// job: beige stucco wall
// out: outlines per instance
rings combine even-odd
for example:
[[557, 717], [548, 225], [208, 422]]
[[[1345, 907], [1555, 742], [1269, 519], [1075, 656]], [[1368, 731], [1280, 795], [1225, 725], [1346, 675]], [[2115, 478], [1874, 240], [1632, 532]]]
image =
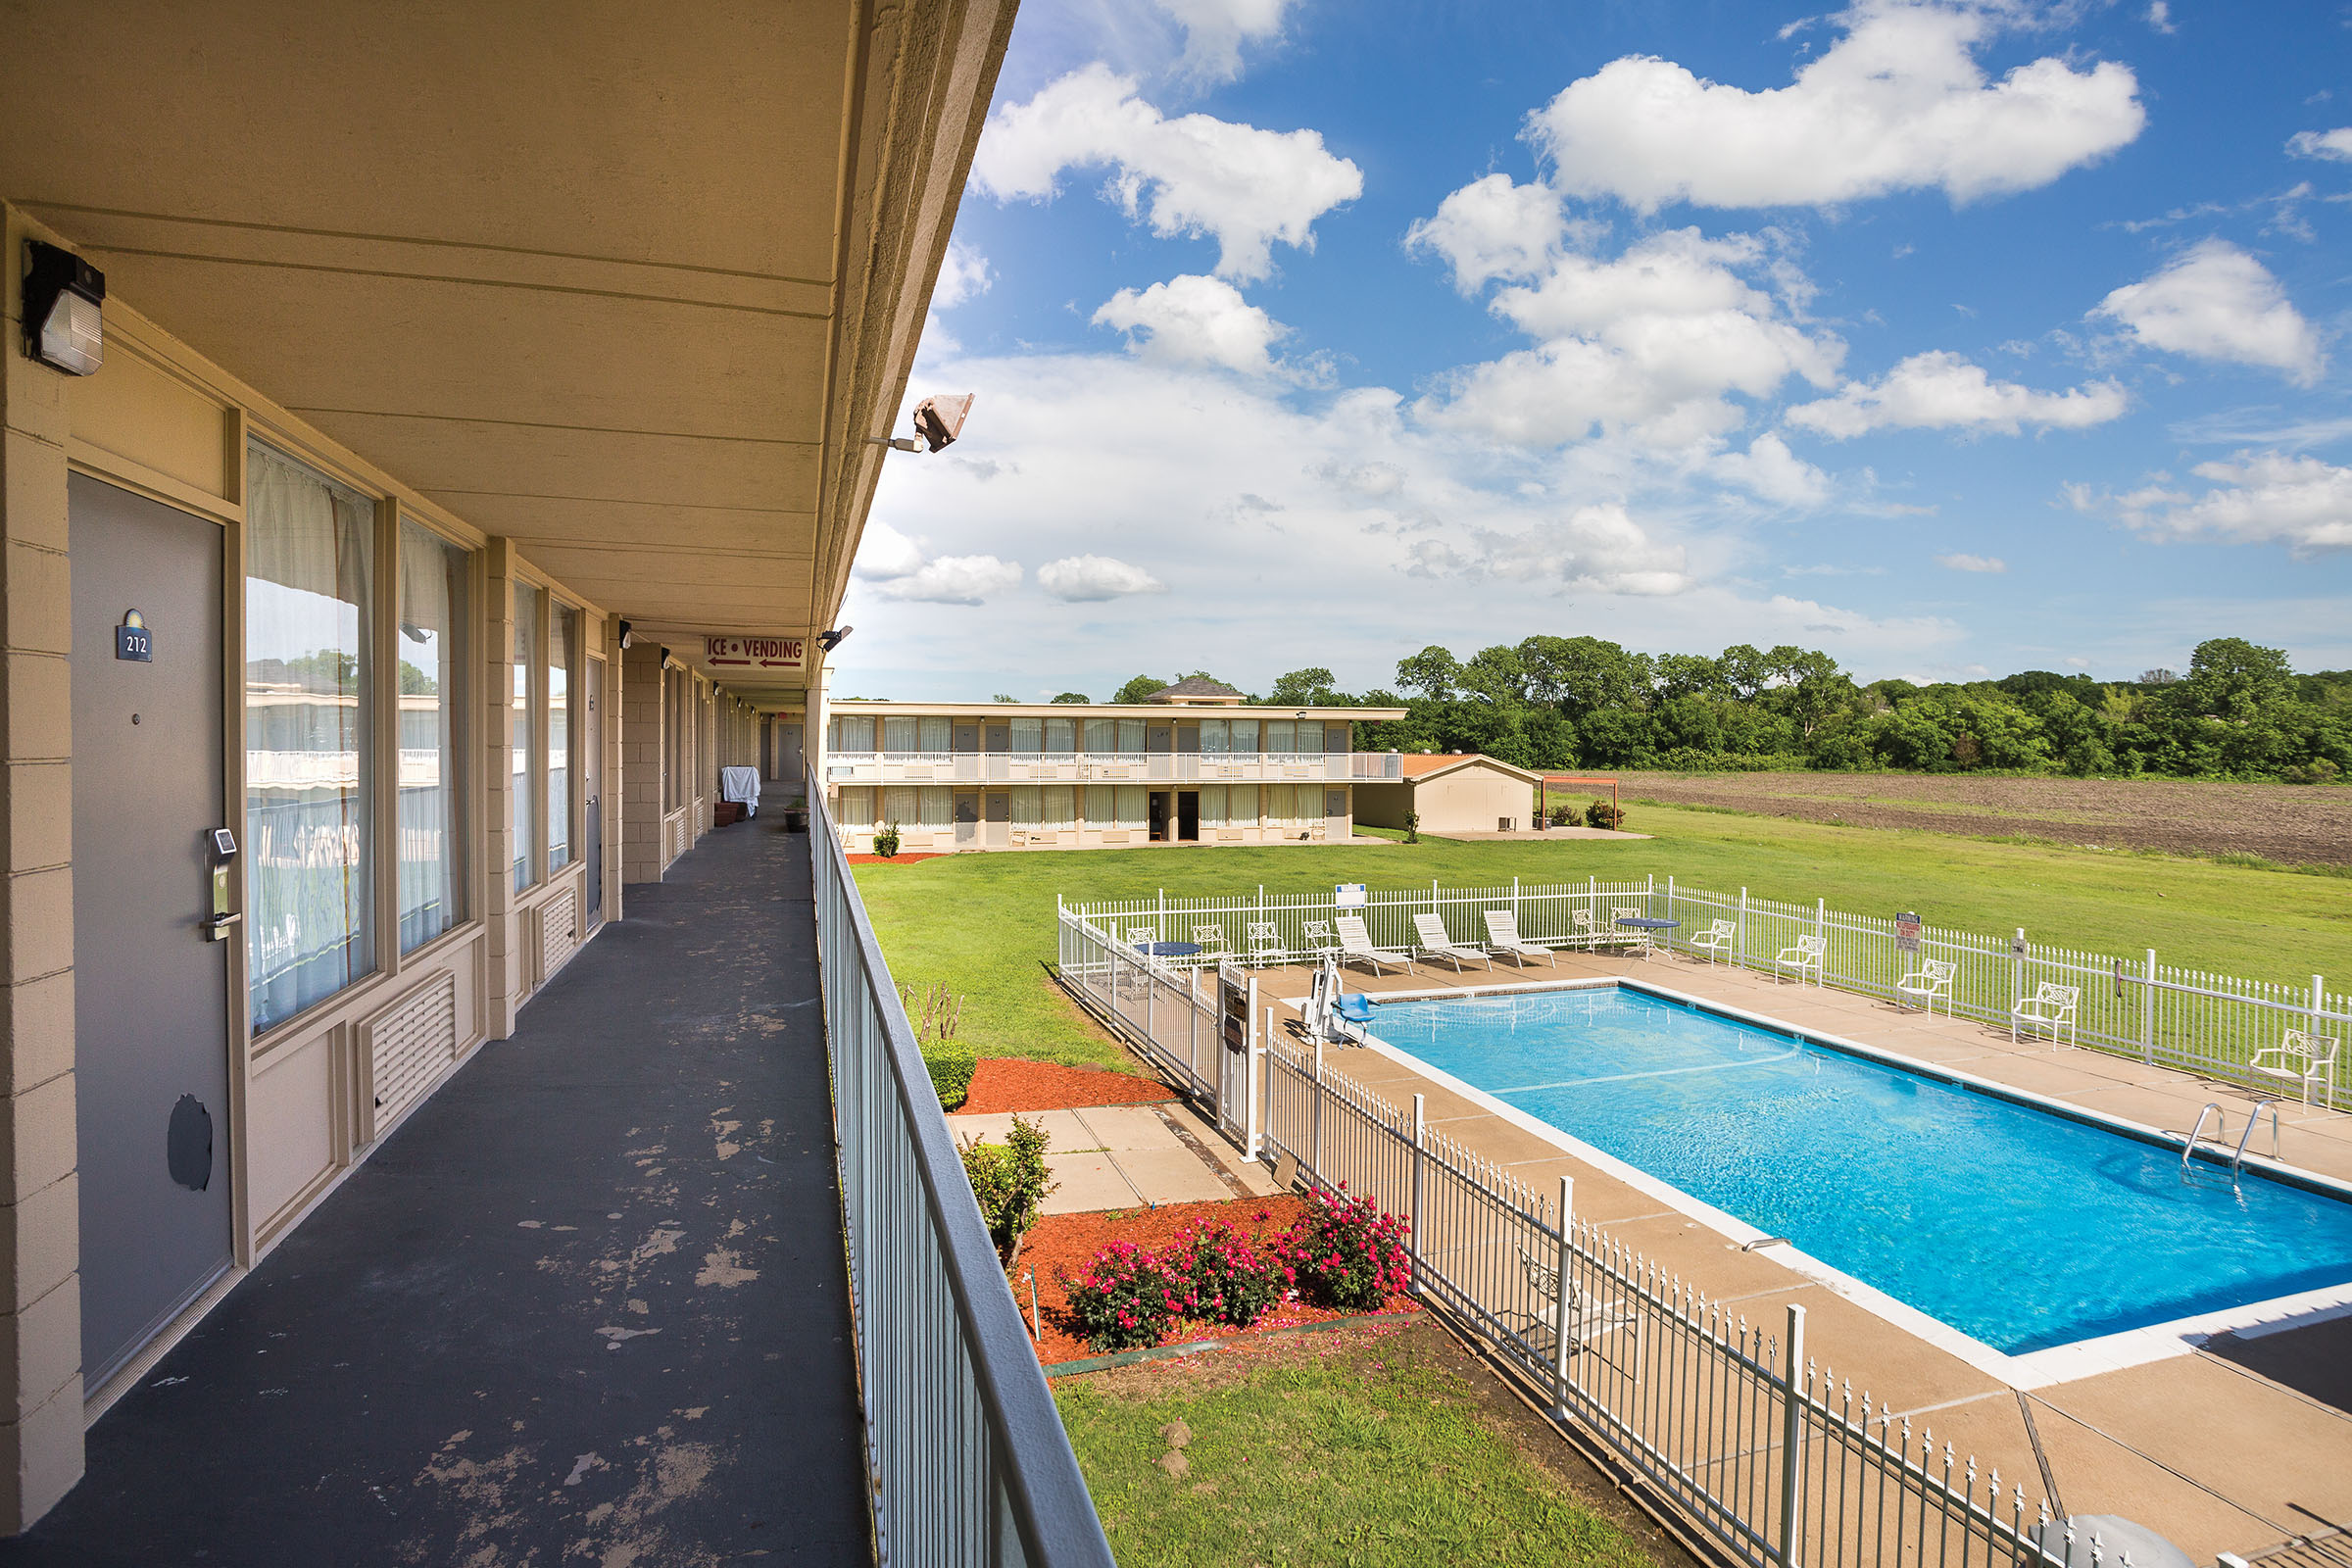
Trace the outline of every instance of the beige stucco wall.
[[1419, 812], [1419, 831], [1431, 833], [1495, 830], [1499, 818], [1509, 817], [1518, 829], [1534, 826], [1533, 785], [1498, 766], [1475, 762], [1426, 779], [1355, 786], [1356, 819], [1372, 825], [1403, 829], [1406, 812]]

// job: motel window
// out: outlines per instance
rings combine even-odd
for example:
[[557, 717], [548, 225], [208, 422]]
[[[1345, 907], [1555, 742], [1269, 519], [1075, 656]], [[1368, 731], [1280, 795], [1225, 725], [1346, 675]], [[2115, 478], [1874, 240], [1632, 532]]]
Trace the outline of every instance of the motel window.
[[884, 791], [884, 802], [881, 818], [884, 823], [909, 826], [919, 824], [918, 789], [908, 786], [892, 786]]
[[1048, 754], [1070, 755], [1076, 750], [1076, 722], [1066, 718], [1048, 718], [1044, 724], [1044, 749]]
[[1035, 829], [1044, 826], [1042, 793], [1039, 788], [1016, 788], [1010, 792], [1010, 820], [1013, 826]]
[[1030, 716], [1014, 716], [1010, 722], [1010, 751], [1016, 754], [1037, 755], [1044, 751], [1044, 721], [1042, 717]]
[[1086, 827], [1099, 829], [1114, 825], [1115, 806], [1113, 786], [1105, 785], [1090, 785], [1085, 787], [1083, 801]]
[[1221, 719], [1202, 719], [1200, 725], [1200, 749], [1203, 755], [1227, 754], [1230, 749], [1230, 730], [1229, 721]]
[[1116, 751], [1116, 721], [1108, 719], [1089, 719], [1084, 722], [1084, 750], [1091, 754], [1107, 754]]
[[1117, 721], [1117, 752], [1124, 754], [1141, 754], [1146, 750], [1147, 722], [1139, 719], [1122, 719]]
[[882, 719], [882, 751], [887, 754], [906, 755], [917, 750], [917, 720], [911, 716], [887, 716]]
[[945, 828], [953, 824], [954, 791], [948, 788], [924, 787], [918, 791], [921, 825], [930, 828]]
[[840, 825], [859, 831], [872, 827], [875, 822], [874, 788], [866, 786], [844, 787], [840, 792]]
[[1231, 740], [1230, 749], [1233, 753], [1249, 755], [1258, 753], [1260, 749], [1259, 742], [1260, 720], [1252, 719], [1231, 719]]
[[1200, 793], [1200, 812], [1201, 824], [1210, 827], [1223, 827], [1228, 825], [1229, 796], [1227, 786], [1212, 785], [1202, 787]]
[[834, 721], [834, 751], [845, 754], [871, 754], [876, 750], [875, 719], [867, 714], [837, 717]]
[[1042, 826], [1061, 832], [1071, 830], [1075, 824], [1075, 786], [1046, 786], [1042, 791]]
[[468, 704], [463, 699], [469, 673], [470, 554], [405, 518], [399, 533], [399, 595], [397, 874], [400, 951], [406, 954], [454, 926], [463, 917], [465, 865], [463, 828]]
[[1282, 719], [1265, 721], [1265, 751], [1270, 754], [1285, 755], [1294, 754], [1297, 746], [1297, 723], [1293, 720]]
[[682, 781], [682, 756], [680, 739], [683, 721], [683, 707], [678, 688], [679, 671], [664, 666], [662, 675], [662, 809], [665, 815], [679, 807]]
[[1131, 830], [1142, 830], [1147, 827], [1148, 800], [1149, 792], [1144, 786], [1114, 786], [1115, 798], [1115, 826]]
[[547, 752], [546, 756], [548, 868], [551, 873], [570, 863], [572, 857], [570, 829], [576, 774], [573, 765], [573, 727], [571, 721], [571, 696], [579, 649], [579, 613], [575, 609], [550, 603], [546, 665]]
[[246, 814], [249, 983], [254, 1028], [268, 1029], [373, 969], [371, 919], [371, 775], [376, 760], [371, 743], [374, 502], [257, 443], [250, 450], [247, 518], [246, 662], [248, 729]]
[[1230, 825], [1253, 827], [1259, 825], [1259, 807], [1260, 785], [1230, 785]]
[[513, 886], [519, 891], [533, 884], [532, 864], [535, 842], [535, 816], [530, 765], [533, 749], [532, 713], [540, 676], [533, 654], [542, 595], [535, 586], [517, 580], [514, 584], [512, 661], [512, 731], [510, 761], [514, 823]]
[[945, 754], [951, 751], [951, 722], [945, 715], [921, 716], [917, 721], [917, 742], [920, 751], [930, 754]]

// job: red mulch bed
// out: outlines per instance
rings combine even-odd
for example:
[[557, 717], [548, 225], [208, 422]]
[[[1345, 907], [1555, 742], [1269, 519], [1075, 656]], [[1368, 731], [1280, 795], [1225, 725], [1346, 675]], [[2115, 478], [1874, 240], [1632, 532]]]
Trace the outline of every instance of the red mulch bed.
[[903, 852], [897, 856], [888, 858], [869, 854], [850, 854], [845, 858], [852, 865], [908, 863], [943, 858], [951, 858], [953, 852]]
[[[1029, 1317], [1029, 1284], [1025, 1276], [1034, 1269], [1044, 1333], [1036, 1348], [1045, 1365], [1092, 1358], [1100, 1353], [1070, 1331], [1061, 1275], [1083, 1276], [1101, 1250], [1116, 1239], [1153, 1250], [1167, 1246], [1188, 1223], [1220, 1219], [1246, 1234], [1269, 1239], [1298, 1221], [1308, 1206], [1304, 1197], [1286, 1195], [1271, 1198], [1169, 1204], [1151, 1210], [1126, 1210], [1043, 1216], [1029, 1232], [1011, 1272], [1011, 1286], [1025, 1323]], [[1224, 1324], [1179, 1321], [1161, 1343], [1175, 1345], [1212, 1339], [1234, 1339], [1352, 1315], [1295, 1301], [1279, 1302], [1250, 1330], [1238, 1330]], [[1414, 1304], [1404, 1296], [1385, 1303], [1383, 1310], [1401, 1310]]]
[[1130, 1074], [1008, 1058], [985, 1058], [977, 1062], [967, 1097], [956, 1113], [1022, 1111], [1166, 1102], [1178, 1097], [1158, 1081]]

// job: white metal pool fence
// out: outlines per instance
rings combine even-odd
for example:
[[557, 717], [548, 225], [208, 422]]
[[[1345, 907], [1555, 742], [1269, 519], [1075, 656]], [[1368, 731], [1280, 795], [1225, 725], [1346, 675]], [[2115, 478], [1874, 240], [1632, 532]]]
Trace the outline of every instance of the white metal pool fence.
[[[1524, 939], [1547, 947], [1577, 941], [1574, 913], [1583, 910], [1601, 931], [1630, 940], [1637, 934], [1613, 927], [1619, 910], [1681, 923], [1657, 934], [1657, 945], [1690, 955], [1691, 939], [1719, 919], [1733, 922], [1734, 942], [1722, 954], [1693, 954], [1769, 974], [1801, 935], [1825, 939], [1821, 984], [1893, 1001], [1896, 982], [1929, 957], [1955, 966], [1949, 999], [1936, 1005], [1996, 1027], [2008, 1027], [2014, 1006], [2046, 981], [2080, 988], [2070, 1041], [2276, 1094], [2280, 1084], [2250, 1070], [2251, 1059], [2291, 1028], [2342, 1039], [2352, 1036], [2352, 999], [2314, 973], [2306, 983], [2281, 984], [2164, 964], [2152, 949], [2132, 956], [2099, 955], [2029, 940], [2023, 927], [2006, 937], [1922, 924], [1913, 947], [1895, 918], [1752, 897], [1745, 889], [1728, 893], [1653, 878], [1473, 889], [1373, 890], [1361, 909], [1338, 910], [1331, 893], [1151, 898], [1062, 906], [1062, 965], [1073, 963], [1072, 921], [1123, 943], [1132, 931], [1150, 928], [1157, 941], [1191, 942], [1197, 926], [1217, 925], [1236, 954], [1248, 954], [1247, 924], [1272, 923], [1289, 954], [1308, 950], [1304, 922], [1361, 913], [1376, 946], [1410, 949], [1416, 942], [1412, 916], [1436, 911], [1457, 943], [1485, 944], [1484, 910], [1511, 908]], [[2341, 1066], [2335, 1078], [2312, 1089], [2314, 1102], [2352, 1106], [2352, 1084]], [[1169, 958], [1163, 965], [1176, 972], [1214, 958]]]
[[1481, 1339], [1530, 1394], [1590, 1435], [1719, 1547], [1755, 1568], [1955, 1568], [2062, 1561], [2032, 1544], [2048, 1507], [1897, 1418], [1807, 1358], [1801, 1308], [1788, 1308], [1782, 1333], [1748, 1322], [1575, 1216], [1571, 1187], [1541, 1195], [1423, 1122], [1419, 1100], [1404, 1113], [1275, 1033], [1253, 991], [1238, 1052], [1229, 1048], [1220, 979], [1134, 953], [1123, 940], [1065, 913], [1062, 977], [1073, 993], [1178, 1084], [1209, 1102], [1221, 1127], [1249, 1153], [1280, 1168], [1286, 1156], [1311, 1184], [1365, 1197], [1407, 1219], [1414, 1290]]

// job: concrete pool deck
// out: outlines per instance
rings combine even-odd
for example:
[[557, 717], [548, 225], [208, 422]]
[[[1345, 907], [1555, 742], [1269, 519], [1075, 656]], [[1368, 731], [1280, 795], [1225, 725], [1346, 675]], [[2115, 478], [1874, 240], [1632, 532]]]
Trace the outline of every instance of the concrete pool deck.
[[[2161, 1531], [2203, 1562], [2226, 1550], [2252, 1557], [2290, 1540], [2352, 1529], [2352, 1402], [2344, 1389], [2352, 1322], [2340, 1306], [2306, 1310], [2202, 1343], [2178, 1333], [2149, 1359], [2106, 1370], [2080, 1361], [2064, 1379], [2007, 1378], [1822, 1281], [1762, 1251], [1748, 1252], [1692, 1215], [1455, 1090], [1442, 1075], [1376, 1050], [1327, 1050], [1326, 1064], [1401, 1108], [1420, 1093], [1428, 1123], [1542, 1193], [1573, 1176], [1577, 1212], [1749, 1319], [1776, 1326], [1789, 1302], [1805, 1305], [1814, 1356], [1921, 1434], [2037, 1494], [2043, 1461], [2067, 1511], [2134, 1517]], [[1849, 993], [1785, 984], [1723, 963], [1561, 954], [1557, 966], [1435, 969], [1374, 977], [1349, 969], [1348, 986], [1378, 995], [1604, 978], [1632, 979], [2157, 1129], [2185, 1131], [2208, 1102], [2221, 1104], [2232, 1143], [2256, 1102], [2246, 1090], [2105, 1053], [2010, 1040], [2005, 1029], [1911, 1011]], [[2352, 1116], [2280, 1102], [2279, 1160], [2316, 1174], [2352, 1182]], [[1288, 1011], [1307, 989], [1307, 969], [1258, 970], [1262, 999]], [[2268, 1127], [2250, 1148], [2269, 1153]]]

